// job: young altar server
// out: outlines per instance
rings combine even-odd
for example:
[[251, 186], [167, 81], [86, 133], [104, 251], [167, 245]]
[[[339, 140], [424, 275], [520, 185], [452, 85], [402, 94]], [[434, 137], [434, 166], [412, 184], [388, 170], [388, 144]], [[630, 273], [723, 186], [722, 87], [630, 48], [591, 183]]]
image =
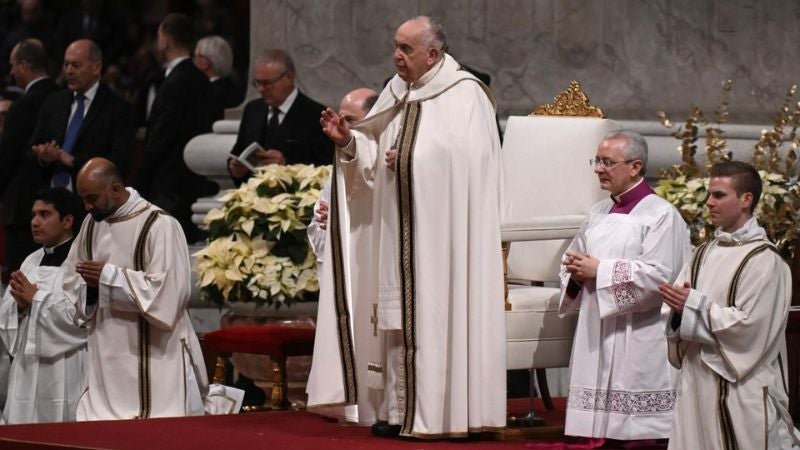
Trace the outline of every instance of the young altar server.
[[87, 336], [87, 331], [73, 322], [75, 307], [67, 298], [62, 289], [64, 262], [70, 249], [74, 235], [83, 218], [81, 200], [66, 188], [46, 188], [37, 194], [32, 209], [31, 229], [34, 241], [42, 247], [27, 257], [22, 264], [20, 270], [13, 273], [9, 287], [0, 304], [0, 338], [13, 358], [10, 370], [7, 400], [2, 417], [2, 424], [71, 421], [75, 420], [77, 404], [83, 382], [83, 367]]
[[757, 171], [745, 162], [725, 161], [712, 166], [707, 204], [711, 221], [717, 228], [712, 239], [699, 246], [674, 285], [665, 283], [660, 289], [664, 301], [672, 310], [667, 331], [670, 362], [682, 372], [669, 443], [669, 449], [782, 449], [799, 448], [798, 435], [787, 410], [785, 330], [791, 298], [791, 271], [753, 215], [762, 190], [762, 182]]

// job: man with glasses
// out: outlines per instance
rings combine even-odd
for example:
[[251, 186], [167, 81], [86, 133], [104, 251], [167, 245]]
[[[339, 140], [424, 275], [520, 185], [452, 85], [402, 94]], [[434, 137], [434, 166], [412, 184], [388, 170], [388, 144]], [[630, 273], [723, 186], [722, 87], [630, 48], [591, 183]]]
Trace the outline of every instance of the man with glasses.
[[[292, 164], [299, 163], [321, 165], [330, 164], [333, 156], [333, 144], [319, 128], [319, 117], [325, 107], [300, 92], [295, 85], [296, 74], [293, 61], [287, 53], [281, 50], [272, 49], [264, 51], [254, 64], [252, 83], [262, 98], [248, 102], [245, 107], [236, 142], [231, 153], [238, 155], [247, 147], [255, 142], [264, 148], [256, 153], [260, 165], [277, 164]], [[250, 175], [248, 169], [236, 159], [230, 158], [228, 164], [228, 169], [233, 180], [238, 184], [247, 179]]]
[[561, 312], [578, 309], [580, 313], [572, 354], [565, 434], [590, 438], [622, 440], [668, 439], [675, 398], [673, 372], [667, 360], [667, 346], [663, 338], [665, 322], [661, 312], [662, 300], [658, 290], [660, 285], [674, 281], [689, 255], [690, 246], [688, 229], [680, 214], [669, 202], [655, 195], [643, 177], [647, 160], [647, 143], [640, 134], [621, 131], [607, 135], [597, 149], [596, 157], [590, 161], [602, 189], [610, 192], [611, 197], [593, 206], [584, 225], [564, 255], [561, 276], [562, 283]]

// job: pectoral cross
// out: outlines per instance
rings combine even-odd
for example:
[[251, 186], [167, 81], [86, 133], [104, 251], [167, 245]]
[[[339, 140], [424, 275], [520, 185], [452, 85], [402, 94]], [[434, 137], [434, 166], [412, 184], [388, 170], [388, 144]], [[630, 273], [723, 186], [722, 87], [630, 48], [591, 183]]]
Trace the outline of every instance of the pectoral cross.
[[373, 310], [372, 314], [370, 318], [370, 322], [373, 326], [373, 336], [376, 337], [377, 335], [377, 326], [378, 322], [377, 315], [377, 309], [378, 305], [377, 304], [373, 304]]

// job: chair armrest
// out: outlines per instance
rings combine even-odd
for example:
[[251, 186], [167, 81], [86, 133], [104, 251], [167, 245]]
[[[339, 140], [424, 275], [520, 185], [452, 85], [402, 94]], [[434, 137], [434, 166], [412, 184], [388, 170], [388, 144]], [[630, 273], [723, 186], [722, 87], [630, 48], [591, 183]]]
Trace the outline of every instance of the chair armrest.
[[533, 217], [528, 219], [505, 222], [501, 224], [501, 238], [503, 242], [533, 241], [563, 239], [571, 239], [577, 234], [584, 222], [586, 215], [562, 215], [560, 216], [553, 216]]

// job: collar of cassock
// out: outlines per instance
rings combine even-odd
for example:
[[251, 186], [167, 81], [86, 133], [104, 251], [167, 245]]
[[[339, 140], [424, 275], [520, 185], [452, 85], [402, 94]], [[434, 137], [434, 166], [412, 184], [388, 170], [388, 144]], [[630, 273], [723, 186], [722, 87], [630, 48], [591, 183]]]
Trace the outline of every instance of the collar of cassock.
[[104, 220], [109, 223], [116, 223], [131, 219], [137, 216], [149, 208], [150, 204], [140, 196], [135, 189], [128, 187], [125, 189], [130, 193], [128, 200], [113, 213], [109, 217]]
[[608, 212], [611, 214], [615, 213], [620, 214], [629, 214], [640, 201], [646, 197], [655, 193], [645, 181], [643, 177], [639, 182], [618, 196], [610, 195], [613, 202], [612, 209]]
[[755, 217], [752, 217], [739, 229], [731, 233], [725, 232], [718, 228], [714, 233], [714, 237], [719, 241], [721, 245], [728, 246], [736, 246], [745, 244], [754, 241], [763, 240], [768, 239], [765, 230], [758, 223]]
[[42, 266], [60, 266], [66, 258], [69, 252], [74, 237], [70, 237], [69, 239], [52, 247], [43, 247], [44, 255], [39, 265]]

